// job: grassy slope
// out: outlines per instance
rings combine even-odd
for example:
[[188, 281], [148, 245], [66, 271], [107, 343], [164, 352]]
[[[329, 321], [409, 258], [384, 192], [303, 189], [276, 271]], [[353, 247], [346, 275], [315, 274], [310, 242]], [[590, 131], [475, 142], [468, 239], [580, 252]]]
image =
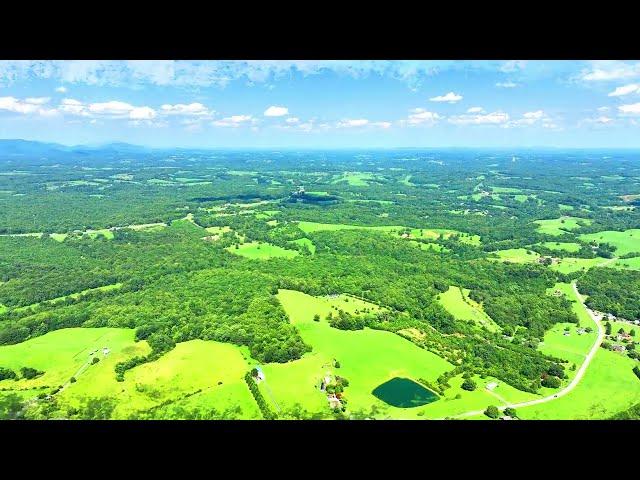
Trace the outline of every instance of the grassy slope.
[[[268, 384], [280, 406], [291, 406], [298, 403], [311, 411], [316, 407], [327, 408], [326, 399], [317, 393], [317, 381], [328, 371], [345, 377], [351, 382], [345, 393], [350, 410], [370, 409], [373, 405], [386, 411], [381, 416], [391, 415], [394, 419], [415, 416], [417, 409], [404, 409], [389, 407], [371, 394], [375, 387], [396, 376], [434, 380], [442, 373], [452, 367], [448, 362], [393, 333], [368, 329], [357, 331], [344, 331], [332, 328], [324, 321], [314, 323], [313, 316], [316, 312], [323, 317], [332, 309], [331, 301], [325, 298], [317, 298], [298, 292], [281, 290], [278, 297], [286, 311], [306, 342], [313, 346], [313, 351], [300, 360], [283, 365], [265, 365], [264, 369]], [[341, 364], [341, 368], [335, 370], [330, 363], [335, 357]], [[337, 299], [341, 309], [345, 306], [345, 301]], [[355, 310], [355, 303], [351, 299], [348, 303]]]
[[615, 254], [618, 256], [633, 252], [640, 252], [640, 229], [631, 229], [623, 232], [611, 231], [605, 231], [589, 234], [584, 234], [580, 236], [580, 239], [586, 241], [590, 241], [594, 240], [598, 242], [604, 242], [609, 243], [617, 247]]
[[450, 286], [447, 291], [439, 295], [439, 303], [457, 319], [471, 321], [479, 325], [484, 326], [489, 330], [494, 332], [499, 331], [499, 326], [487, 315], [479, 304], [468, 298], [469, 289], [462, 290], [456, 286]]

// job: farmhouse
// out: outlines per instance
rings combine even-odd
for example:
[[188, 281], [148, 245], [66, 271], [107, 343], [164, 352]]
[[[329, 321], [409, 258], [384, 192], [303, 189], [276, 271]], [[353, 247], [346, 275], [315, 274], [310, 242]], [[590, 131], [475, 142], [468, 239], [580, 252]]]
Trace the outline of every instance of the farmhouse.
[[626, 349], [625, 346], [621, 345], [614, 344], [611, 348], [614, 351], [621, 352], [625, 352]]
[[265, 380], [265, 378], [266, 378], [264, 373], [259, 366], [255, 367], [255, 368], [257, 372], [255, 376], [256, 381], [259, 382]]
[[340, 408], [342, 404], [341, 403], [340, 399], [334, 394], [328, 394], [327, 397], [329, 404], [330, 408], [334, 409], [336, 408]]
[[630, 334], [625, 332], [617, 335], [617, 340], [620, 341], [629, 341], [633, 339], [633, 338]]

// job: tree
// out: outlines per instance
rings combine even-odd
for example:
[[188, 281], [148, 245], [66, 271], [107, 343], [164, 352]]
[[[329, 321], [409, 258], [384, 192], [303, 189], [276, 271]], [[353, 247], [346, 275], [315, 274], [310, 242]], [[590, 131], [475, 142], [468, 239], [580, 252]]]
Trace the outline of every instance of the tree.
[[560, 379], [557, 377], [549, 375], [542, 380], [541, 385], [548, 388], [556, 388], [560, 387], [561, 383]]
[[319, 314], [315, 314], [313, 318], [313, 321], [318, 322], [320, 321], [320, 316]]
[[462, 383], [461, 388], [468, 391], [472, 391], [476, 389], [477, 388], [477, 384], [471, 379], [467, 379]]
[[75, 383], [77, 381], [75, 377], [71, 377], [70, 379], [70, 383]]
[[339, 361], [337, 359], [334, 364], [335, 369], [336, 368], [340, 368], [341, 366]]
[[618, 334], [622, 334], [621, 335], [625, 333], [624, 329], [622, 327], [618, 330]]
[[565, 378], [564, 366], [557, 364], [554, 363], [548, 368], [547, 373], [552, 376], [555, 376], [561, 378]]
[[636, 336], [636, 331], [637, 330], [633, 329], [630, 331], [630, 335], [632, 336]]
[[605, 325], [605, 331], [606, 335], [611, 335], [612, 331], [612, 327], [610, 322], [607, 322]]
[[514, 408], [508, 407], [504, 410], [505, 415], [510, 416], [508, 417], [516, 418], [517, 416], [516, 410]]
[[254, 367], [254, 368], [251, 369], [251, 376], [255, 378], [257, 378], [258, 374], [258, 369]]
[[490, 418], [495, 419], [499, 418], [500, 416], [500, 412], [496, 406], [492, 405], [488, 406], [484, 413], [484, 414]]
[[16, 380], [17, 379], [17, 375], [13, 370], [5, 368], [0, 367], [0, 381], [7, 379], [12, 379]]
[[97, 357], [93, 357], [92, 362], [92, 364], [96, 364], [101, 360]]

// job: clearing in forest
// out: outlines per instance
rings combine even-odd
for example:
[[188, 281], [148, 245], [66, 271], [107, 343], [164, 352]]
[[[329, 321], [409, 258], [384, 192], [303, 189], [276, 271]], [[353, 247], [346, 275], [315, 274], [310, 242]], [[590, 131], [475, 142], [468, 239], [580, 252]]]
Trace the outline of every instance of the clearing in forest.
[[590, 219], [579, 218], [577, 217], [564, 216], [556, 219], [541, 220], [537, 220], [533, 223], [539, 224], [537, 228], [540, 233], [550, 235], [558, 236], [580, 228], [580, 222], [588, 226], [592, 223]]
[[544, 242], [539, 245], [552, 250], [564, 251], [572, 253], [578, 252], [581, 248], [580, 244], [572, 242]]
[[608, 243], [617, 247], [615, 254], [617, 256], [625, 255], [634, 252], [640, 252], [640, 229], [631, 229], [620, 232], [618, 231], [604, 231], [588, 234], [584, 234], [579, 237], [581, 240], [589, 242], [594, 241], [601, 243]]
[[491, 260], [498, 260], [506, 262], [515, 263], [533, 263], [537, 262], [540, 257], [538, 253], [528, 250], [524, 248], [515, 248], [511, 249], [499, 250], [493, 253], [497, 254], [498, 258], [492, 257], [487, 257]]
[[238, 248], [234, 246], [227, 247], [226, 250], [234, 254], [246, 257], [252, 259], [266, 260], [272, 258], [293, 258], [300, 254], [297, 250], [289, 250], [272, 244], [261, 242], [249, 242], [241, 244]]
[[468, 297], [470, 289], [463, 289], [457, 286], [450, 286], [447, 291], [438, 295], [438, 301], [444, 308], [456, 318], [460, 320], [470, 321], [491, 331], [496, 332], [500, 331], [500, 327], [485, 313], [481, 305]]

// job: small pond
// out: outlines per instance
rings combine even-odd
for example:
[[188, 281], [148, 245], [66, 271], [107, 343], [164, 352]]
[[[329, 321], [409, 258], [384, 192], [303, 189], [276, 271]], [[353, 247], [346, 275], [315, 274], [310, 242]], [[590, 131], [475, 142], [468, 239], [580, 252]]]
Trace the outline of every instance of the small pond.
[[372, 392], [373, 395], [386, 403], [395, 407], [406, 408], [416, 407], [437, 401], [439, 399], [438, 395], [412, 380], [405, 378], [396, 377], [375, 388]]

